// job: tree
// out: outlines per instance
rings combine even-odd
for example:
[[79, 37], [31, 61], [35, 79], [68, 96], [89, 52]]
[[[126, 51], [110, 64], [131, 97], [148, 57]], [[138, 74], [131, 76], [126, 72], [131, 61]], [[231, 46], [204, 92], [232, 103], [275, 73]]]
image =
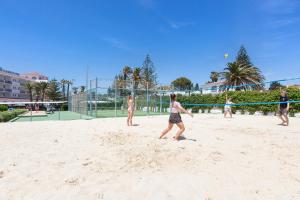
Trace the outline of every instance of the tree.
[[144, 87], [152, 88], [156, 86], [157, 84], [157, 75], [155, 71], [154, 65], [149, 55], [146, 55], [146, 57], [143, 63], [141, 70], [141, 76], [142, 82], [141, 82]]
[[40, 83], [39, 82], [35, 82], [33, 85], [33, 89], [34, 87], [36, 101], [40, 101], [39, 100], [41, 96], [41, 90]]
[[[228, 63], [227, 66], [222, 74], [222, 77], [225, 81], [224, 85], [226, 86], [238, 86], [243, 85], [245, 86], [237, 87], [232, 87], [236, 90], [238, 90], [245, 89], [243, 90], [252, 89], [261, 89], [262, 87], [262, 83], [264, 79], [263, 75], [262, 75], [260, 70], [256, 67], [251, 66], [235, 61], [236, 62]], [[226, 88], [229, 89], [228, 87]]]
[[190, 79], [189, 79], [185, 77], [181, 77], [179, 78], [178, 78], [171, 83], [173, 87], [177, 90], [191, 90], [191, 89], [193, 85]]
[[241, 64], [246, 65], [252, 66], [252, 64], [250, 60], [250, 57], [249, 57], [245, 47], [242, 45], [239, 50], [237, 54], [236, 61], [237, 62]]
[[134, 90], [138, 89], [138, 87], [141, 81], [141, 68], [137, 67], [135, 69], [134, 67], [133, 74], [133, 78], [132, 76], [134, 83]]
[[130, 79], [130, 75], [132, 74], [132, 70], [131, 67], [127, 66], [126, 65], [123, 69], [123, 80], [126, 81], [129, 79]]
[[279, 89], [284, 87], [286, 86], [281, 85], [280, 82], [276, 81], [274, 83], [273, 81], [270, 85], [269, 90], [274, 90]]
[[210, 75], [210, 78], [212, 82], [217, 82], [219, 78], [219, 73], [214, 71], [212, 71]]
[[72, 93], [75, 94], [79, 93], [78, 92], [78, 87], [73, 87], [72, 89]]
[[59, 100], [61, 98], [60, 85], [57, 81], [57, 80], [54, 79], [50, 81], [48, 88], [46, 91], [46, 93], [49, 99], [53, 101]]
[[197, 91], [199, 91], [199, 84], [197, 83], [196, 82], [194, 90]]
[[66, 80], [67, 88], [67, 100], [69, 100], [70, 84], [71, 85], [74, 83], [72, 81], [68, 80]]
[[31, 103], [33, 100], [33, 84], [30, 82], [26, 82], [25, 84], [25, 88], [26, 88], [29, 94], [30, 100]]
[[67, 83], [67, 80], [63, 79], [60, 81], [60, 83], [62, 87], [62, 95], [64, 101], [65, 99], [65, 87]]
[[45, 100], [46, 92], [47, 89], [49, 85], [47, 82], [41, 82], [39, 83], [40, 87], [39, 85], [41, 92], [41, 100], [44, 101]]
[[87, 87], [84, 86], [80, 86], [80, 93], [84, 93], [85, 92], [85, 88]]

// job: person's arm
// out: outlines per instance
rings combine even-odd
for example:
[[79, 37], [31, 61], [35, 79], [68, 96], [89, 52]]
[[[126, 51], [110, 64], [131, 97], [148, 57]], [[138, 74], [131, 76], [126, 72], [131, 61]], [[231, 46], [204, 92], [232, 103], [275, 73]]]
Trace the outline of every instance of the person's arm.
[[193, 114], [189, 112], [185, 109], [179, 104], [177, 105], [178, 107], [182, 112], [187, 114], [191, 116], [192, 118], [193, 116]]

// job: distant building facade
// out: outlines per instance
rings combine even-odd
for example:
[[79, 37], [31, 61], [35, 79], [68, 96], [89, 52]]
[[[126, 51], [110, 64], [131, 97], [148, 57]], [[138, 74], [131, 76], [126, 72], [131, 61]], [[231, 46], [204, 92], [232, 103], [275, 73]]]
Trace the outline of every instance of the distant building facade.
[[206, 85], [201, 86], [202, 92], [202, 94], [216, 94], [222, 92], [224, 92], [224, 87], [225, 81], [220, 81], [216, 82], [211, 82], [204, 84]]
[[36, 72], [23, 74], [22, 75], [18, 73], [7, 70], [4, 69], [0, 67], [0, 101], [4, 102], [11, 101], [28, 101], [29, 99], [29, 94], [25, 86], [26, 82], [33, 82], [48, 81], [48, 77], [45, 76]]

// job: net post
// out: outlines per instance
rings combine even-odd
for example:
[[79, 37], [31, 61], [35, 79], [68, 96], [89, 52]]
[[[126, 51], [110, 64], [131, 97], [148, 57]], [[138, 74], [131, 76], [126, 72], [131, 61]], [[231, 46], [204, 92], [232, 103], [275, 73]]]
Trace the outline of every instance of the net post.
[[32, 123], [32, 105], [31, 103], [30, 110], [30, 120]]
[[92, 79], [91, 81], [90, 79], [90, 84], [89, 97], [89, 104], [90, 116], [92, 116], [92, 95], [91, 88], [92, 90], [91, 83]]
[[97, 111], [98, 113], [97, 108], [97, 104], [98, 100], [97, 95], [98, 81], [98, 78], [96, 78], [96, 82], [95, 95], [95, 116], [97, 119]]
[[115, 102], [115, 117], [117, 117], [117, 99], [116, 101], [117, 97], [117, 81], [115, 81], [115, 100], [114, 98]]

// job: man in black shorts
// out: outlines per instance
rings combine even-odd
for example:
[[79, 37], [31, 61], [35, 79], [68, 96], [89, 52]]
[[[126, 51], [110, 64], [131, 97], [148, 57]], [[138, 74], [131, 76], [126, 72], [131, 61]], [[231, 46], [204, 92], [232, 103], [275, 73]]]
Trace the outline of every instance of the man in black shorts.
[[285, 125], [288, 126], [289, 124], [288, 112], [289, 108], [289, 102], [288, 104], [289, 99], [287, 95], [287, 92], [283, 90], [282, 89], [280, 96], [280, 103], [278, 107], [279, 111], [279, 117], [282, 121], [281, 125]]

